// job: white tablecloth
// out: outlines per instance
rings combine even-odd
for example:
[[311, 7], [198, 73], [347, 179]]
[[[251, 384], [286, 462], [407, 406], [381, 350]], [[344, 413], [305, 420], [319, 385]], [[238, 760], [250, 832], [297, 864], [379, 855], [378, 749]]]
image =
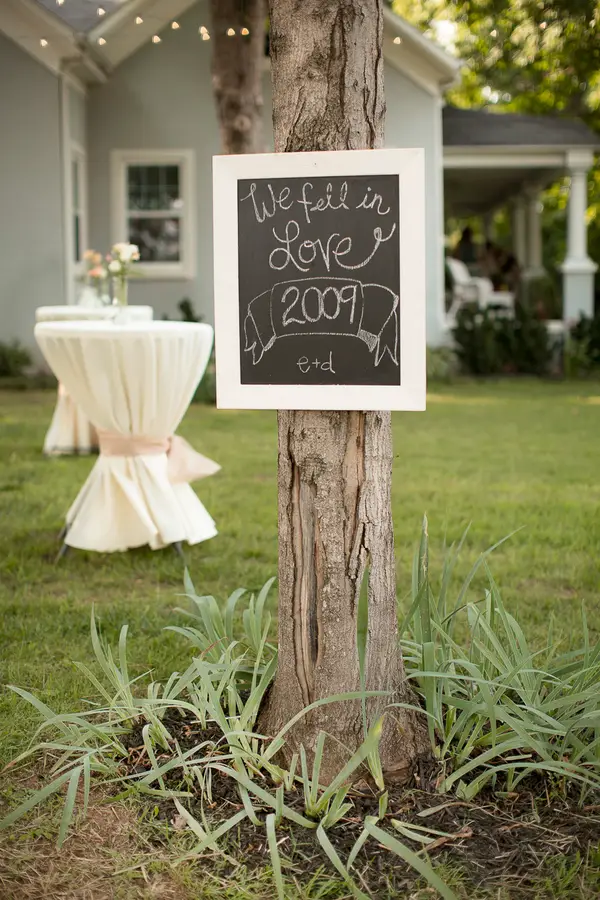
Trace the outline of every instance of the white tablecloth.
[[[90, 453], [98, 449], [98, 441], [95, 428], [70, 397], [63, 385], [59, 384], [57, 401], [50, 426], [45, 437], [43, 450], [46, 455], [52, 456]], [[75, 305], [40, 306], [36, 311], [36, 322], [55, 321], [123, 320], [140, 321], [151, 321], [153, 317], [152, 306], [129, 306], [125, 307], [111, 306], [92, 308]]]
[[[213, 337], [212, 328], [207, 324], [159, 322], [121, 324], [79, 321], [39, 323], [35, 329], [36, 339], [50, 367], [72, 397], [100, 432], [100, 456], [67, 515], [66, 544], [83, 549], [110, 552], [148, 544], [154, 549], [177, 542], [199, 543], [218, 534], [213, 520], [187, 482], [214, 473], [220, 467], [196, 452], [180, 438], [174, 438], [170, 455], [156, 446], [172, 437], [186, 411], [209, 360]], [[136, 441], [138, 446], [115, 452], [115, 440]], [[154, 442], [154, 450], [140, 452], [140, 446]], [[108, 449], [108, 436], [114, 446]]]

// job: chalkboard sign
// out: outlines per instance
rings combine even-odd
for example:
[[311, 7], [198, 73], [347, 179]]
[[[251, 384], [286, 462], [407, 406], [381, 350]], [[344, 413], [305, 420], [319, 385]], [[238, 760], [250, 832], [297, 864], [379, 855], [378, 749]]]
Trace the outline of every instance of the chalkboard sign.
[[421, 151], [352, 151], [337, 153], [276, 154], [214, 158], [215, 306], [218, 405], [223, 407], [357, 409], [424, 408], [424, 197]]

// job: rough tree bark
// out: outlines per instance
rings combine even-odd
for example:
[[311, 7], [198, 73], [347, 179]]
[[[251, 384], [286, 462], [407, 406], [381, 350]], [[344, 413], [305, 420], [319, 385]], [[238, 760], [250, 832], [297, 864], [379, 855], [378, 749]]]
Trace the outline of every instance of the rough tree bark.
[[[262, 712], [261, 731], [272, 734], [311, 701], [338, 693], [361, 690], [357, 646], [357, 610], [363, 575], [369, 566], [366, 689], [392, 691], [396, 701], [414, 700], [406, 681], [398, 640], [391, 493], [392, 448], [391, 419], [389, 412], [279, 412], [279, 670]], [[276, 151], [344, 150], [380, 147], [383, 143], [384, 111], [382, 37], [384, 0], [270, 0], [273, 115]], [[325, 782], [335, 775], [363, 737], [361, 703], [355, 701], [325, 705], [300, 721], [289, 741], [290, 752], [302, 743], [310, 754], [322, 729], [335, 739], [328, 741], [322, 775]], [[407, 780], [417, 759], [429, 753], [424, 717], [397, 708], [386, 711], [380, 751], [387, 779]], [[367, 703], [370, 725], [381, 716], [391, 700], [376, 698]]]
[[[220, 127], [223, 152], [230, 154], [258, 152], [262, 150], [262, 81], [265, 40], [266, 0], [211, 0], [211, 38], [213, 42], [212, 67], [212, 83]], [[228, 36], [228, 29], [233, 29], [236, 35]]]

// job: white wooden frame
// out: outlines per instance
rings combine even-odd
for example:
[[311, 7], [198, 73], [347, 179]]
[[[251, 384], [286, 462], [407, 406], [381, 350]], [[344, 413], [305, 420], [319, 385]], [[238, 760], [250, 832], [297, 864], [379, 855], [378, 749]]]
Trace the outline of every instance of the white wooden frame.
[[111, 243], [127, 240], [127, 184], [126, 177], [127, 167], [133, 165], [179, 165], [181, 178], [181, 195], [184, 203], [182, 214], [177, 216], [181, 222], [180, 240], [181, 258], [180, 262], [147, 262], [138, 264], [139, 272], [144, 275], [146, 280], [192, 280], [196, 274], [197, 235], [195, 154], [193, 150], [143, 149], [116, 149], [111, 152]]
[[[426, 397], [425, 185], [424, 170], [424, 151], [420, 149], [379, 150], [216, 156], [213, 161], [214, 277], [217, 387], [218, 407], [246, 409], [424, 410]], [[268, 385], [242, 384], [240, 366], [237, 188], [238, 180], [296, 177], [330, 177], [385, 174], [399, 175], [400, 214], [399, 219], [400, 270], [400, 354], [401, 386], [307, 385]]]

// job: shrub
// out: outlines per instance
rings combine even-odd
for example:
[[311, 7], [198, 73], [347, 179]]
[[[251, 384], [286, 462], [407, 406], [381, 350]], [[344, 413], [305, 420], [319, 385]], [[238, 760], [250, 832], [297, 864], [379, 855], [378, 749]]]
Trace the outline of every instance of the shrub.
[[549, 373], [553, 357], [553, 347], [545, 324], [536, 314], [521, 304], [516, 305], [514, 316], [509, 316], [503, 308], [491, 306], [482, 309], [476, 304], [469, 304], [462, 307], [456, 315], [456, 325], [453, 331], [457, 355], [465, 372], [469, 374], [483, 376], [503, 374], [527, 374], [544, 375]]
[[459, 366], [456, 354], [451, 348], [445, 347], [441, 347], [433, 348], [427, 347], [427, 382], [443, 382], [448, 383], [452, 381], [458, 373]]
[[30, 366], [32, 361], [29, 351], [17, 341], [8, 343], [0, 342], [0, 377], [18, 378], [25, 374], [25, 369]]
[[519, 303], [538, 315], [540, 319], [549, 320], [562, 319], [562, 300], [558, 290], [556, 284], [549, 274], [544, 274], [538, 277], [521, 279], [517, 294], [517, 299]]
[[582, 316], [571, 328], [565, 342], [564, 353], [564, 374], [568, 377], [575, 377], [588, 375], [600, 369], [600, 315], [593, 318]]

